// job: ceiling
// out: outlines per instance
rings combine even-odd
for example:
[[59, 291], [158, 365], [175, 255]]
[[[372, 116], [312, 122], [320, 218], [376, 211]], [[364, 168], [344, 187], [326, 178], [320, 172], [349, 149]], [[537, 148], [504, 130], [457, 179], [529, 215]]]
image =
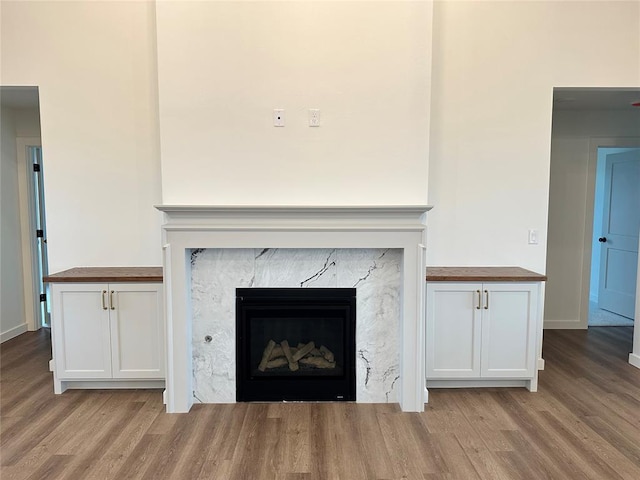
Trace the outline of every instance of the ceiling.
[[2, 86], [0, 89], [0, 104], [2, 107], [15, 108], [37, 108], [39, 104], [38, 87], [6, 86]]
[[553, 105], [555, 110], [637, 110], [640, 114], [640, 107], [633, 107], [631, 104], [635, 102], [640, 102], [640, 88], [554, 88], [554, 92]]

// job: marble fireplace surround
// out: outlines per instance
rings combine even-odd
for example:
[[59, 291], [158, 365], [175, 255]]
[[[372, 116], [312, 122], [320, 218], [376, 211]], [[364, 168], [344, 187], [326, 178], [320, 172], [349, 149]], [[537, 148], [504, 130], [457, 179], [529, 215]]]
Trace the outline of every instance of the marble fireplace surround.
[[166, 215], [163, 230], [164, 269], [167, 352], [167, 371], [165, 399], [168, 413], [188, 412], [193, 404], [193, 322], [191, 288], [191, 252], [197, 249], [397, 249], [401, 251], [400, 294], [399, 376], [398, 400], [403, 411], [423, 412], [427, 394], [424, 384], [424, 357], [425, 231], [426, 212], [432, 208], [428, 205], [323, 207], [309, 206], [219, 206], [197, 205], [162, 205], [156, 207]]

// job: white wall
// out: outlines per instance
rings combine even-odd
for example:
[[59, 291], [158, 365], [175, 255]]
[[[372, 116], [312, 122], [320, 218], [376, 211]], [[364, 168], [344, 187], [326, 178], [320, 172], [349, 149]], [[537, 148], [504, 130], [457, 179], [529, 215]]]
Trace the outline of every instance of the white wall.
[[39, 107], [30, 107], [28, 108], [12, 108], [15, 126], [15, 130], [16, 137], [40, 137], [40, 126]]
[[[435, 3], [431, 116], [432, 120], [429, 178], [429, 203], [435, 206], [428, 216], [428, 264], [435, 265], [517, 265], [545, 273], [553, 87], [640, 86], [640, 2], [502, 2], [453, 1]], [[527, 229], [539, 229], [540, 245], [527, 245]]]
[[598, 235], [593, 229], [594, 195], [598, 146], [606, 147], [632, 145], [640, 143], [640, 111], [555, 111], [553, 115], [553, 132], [552, 136], [548, 236], [546, 270], [549, 278], [546, 287], [545, 312], [545, 328], [587, 328], [589, 289], [591, 269], [591, 256], [594, 240]]
[[[160, 110], [164, 204], [250, 204], [353, 205], [425, 204], [427, 199], [431, 29], [431, 2], [297, 2], [181, 2], [157, 2]], [[307, 117], [309, 108], [321, 109], [321, 127], [309, 128]], [[273, 127], [272, 109], [285, 108], [286, 127]]]
[[0, 84], [5, 85], [39, 85], [42, 130], [50, 271], [85, 265], [157, 265], [161, 264], [160, 215], [152, 206], [161, 202], [155, 48], [155, 11], [153, 2], [37, 2], [1, 1], [1, 17]]
[[17, 158], [16, 147], [16, 130], [14, 112], [8, 108], [1, 108], [0, 117], [0, 219], [0, 342], [7, 340], [26, 331], [27, 327], [25, 322], [20, 223]]

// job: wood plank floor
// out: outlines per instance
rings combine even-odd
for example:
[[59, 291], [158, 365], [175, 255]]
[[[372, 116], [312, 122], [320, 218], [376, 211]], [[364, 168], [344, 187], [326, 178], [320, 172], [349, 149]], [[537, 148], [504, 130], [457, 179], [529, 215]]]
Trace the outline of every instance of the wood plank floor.
[[640, 371], [626, 363], [632, 340], [632, 327], [605, 327], [579, 331], [545, 331], [544, 352], [547, 367], [540, 375], [540, 391], [534, 395], [522, 389], [431, 390], [430, 402], [425, 413], [401, 413], [397, 405], [342, 404], [262, 404], [196, 405], [189, 414], [164, 414], [160, 391], [69, 391], [55, 397], [47, 363], [51, 355], [48, 331], [28, 333], [2, 344], [0, 362], [0, 479], [221, 479], [346, 480], [369, 479], [627, 479], [640, 480]]

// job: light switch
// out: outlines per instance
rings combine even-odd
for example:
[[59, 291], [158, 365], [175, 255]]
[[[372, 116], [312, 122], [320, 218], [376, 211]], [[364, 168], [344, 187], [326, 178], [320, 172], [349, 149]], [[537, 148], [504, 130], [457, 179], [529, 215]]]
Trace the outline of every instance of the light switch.
[[320, 110], [318, 109], [309, 109], [309, 126], [312, 127], [319, 127], [320, 125]]
[[537, 229], [530, 229], [528, 232], [528, 243], [532, 245], [537, 245], [539, 242], [539, 233]]

